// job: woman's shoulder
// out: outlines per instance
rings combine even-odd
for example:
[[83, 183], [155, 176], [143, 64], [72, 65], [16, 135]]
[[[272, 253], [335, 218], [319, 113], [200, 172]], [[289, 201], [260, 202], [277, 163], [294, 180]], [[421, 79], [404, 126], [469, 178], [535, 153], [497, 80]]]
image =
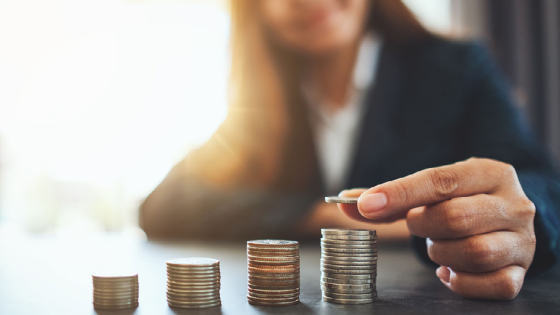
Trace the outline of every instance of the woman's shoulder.
[[481, 67], [494, 67], [494, 60], [485, 43], [477, 40], [464, 40], [452, 39], [434, 36], [409, 46], [406, 50], [406, 54], [417, 62], [433, 69], [440, 69], [448, 73], [462, 74], [466, 75], [473, 74]]

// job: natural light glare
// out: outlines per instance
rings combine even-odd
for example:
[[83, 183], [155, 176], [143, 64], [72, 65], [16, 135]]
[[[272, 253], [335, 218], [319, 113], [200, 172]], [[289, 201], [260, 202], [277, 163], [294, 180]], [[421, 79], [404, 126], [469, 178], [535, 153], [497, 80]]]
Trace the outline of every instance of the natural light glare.
[[164, 1], [0, 0], [0, 82], [5, 90], [0, 95], [0, 148], [4, 160], [1, 169], [2, 183], [1, 214], [4, 220], [24, 221], [31, 229], [39, 230], [90, 216], [98, 217], [105, 225], [120, 224], [126, 214], [134, 211], [140, 201], [188, 151], [206, 141], [226, 115], [226, 101], [228, 21], [227, 13], [212, 2], [194, 1]]
[[[18, 226], [33, 232], [119, 231], [136, 226], [137, 210], [143, 199], [189, 151], [206, 141], [226, 116], [226, 88], [228, 73], [228, 50], [229, 18], [222, 0], [0, 0], [0, 225]], [[406, 2], [424, 22], [435, 29], [450, 28], [450, 0], [407, 0]]]

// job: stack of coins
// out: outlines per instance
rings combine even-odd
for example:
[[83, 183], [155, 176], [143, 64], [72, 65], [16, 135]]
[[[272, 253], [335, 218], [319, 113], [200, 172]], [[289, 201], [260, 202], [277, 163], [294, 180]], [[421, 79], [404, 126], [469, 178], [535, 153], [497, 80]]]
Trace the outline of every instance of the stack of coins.
[[248, 302], [253, 305], [270, 306], [280, 306], [293, 305], [299, 303], [300, 281], [300, 268], [299, 243], [295, 241], [277, 240], [255, 240], [247, 242], [248, 266]]
[[168, 278], [167, 285], [167, 302], [170, 307], [179, 308], [207, 308], [221, 306], [220, 293], [220, 269], [219, 260], [207, 258], [180, 258], [166, 261]]
[[102, 309], [113, 310], [133, 308], [138, 306], [139, 287], [137, 274], [125, 275], [103, 275], [100, 274], [92, 276], [93, 280], [93, 304], [95, 309]]
[[321, 250], [321, 285], [323, 300], [327, 302], [342, 304], [364, 304], [374, 302], [377, 296], [376, 286], [377, 264], [377, 240], [376, 231], [370, 230], [322, 229]]

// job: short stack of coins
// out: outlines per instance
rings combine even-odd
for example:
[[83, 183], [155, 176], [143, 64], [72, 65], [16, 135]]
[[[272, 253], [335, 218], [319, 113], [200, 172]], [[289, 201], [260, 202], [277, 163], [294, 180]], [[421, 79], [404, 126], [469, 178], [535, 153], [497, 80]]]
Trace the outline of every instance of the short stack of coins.
[[322, 228], [321, 249], [321, 285], [323, 300], [330, 303], [347, 304], [362, 304], [373, 303], [377, 297], [376, 283], [377, 269], [377, 240], [376, 231], [372, 230], [323, 229]]
[[300, 266], [299, 243], [295, 241], [277, 240], [255, 240], [247, 242], [248, 268], [248, 302], [253, 305], [270, 306], [282, 306], [293, 305], [299, 303], [300, 283]]
[[95, 309], [116, 310], [133, 308], [138, 307], [139, 287], [137, 274], [127, 275], [102, 275], [93, 275], [93, 304]]
[[219, 260], [208, 258], [180, 258], [166, 261], [167, 269], [167, 301], [169, 306], [175, 308], [187, 308], [191, 309], [217, 307], [221, 305], [220, 292], [220, 280], [221, 280]]

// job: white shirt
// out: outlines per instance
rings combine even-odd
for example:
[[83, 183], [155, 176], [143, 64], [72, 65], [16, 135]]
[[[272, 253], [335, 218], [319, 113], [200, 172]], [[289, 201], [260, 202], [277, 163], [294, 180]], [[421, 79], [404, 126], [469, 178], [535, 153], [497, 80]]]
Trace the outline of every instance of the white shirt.
[[353, 71], [353, 79], [349, 87], [349, 97], [347, 103], [335, 112], [327, 112], [325, 104], [325, 100], [320, 98], [314, 91], [313, 86], [310, 82], [302, 82], [302, 91], [310, 113], [311, 126], [323, 180], [327, 193], [337, 193], [342, 189], [348, 187], [342, 187], [349, 175], [351, 164], [351, 159], [354, 155], [359, 135], [361, 119], [366, 109], [364, 102], [365, 93], [374, 83], [381, 46], [381, 41], [379, 37], [369, 33], [363, 40], [359, 48], [357, 59]]

